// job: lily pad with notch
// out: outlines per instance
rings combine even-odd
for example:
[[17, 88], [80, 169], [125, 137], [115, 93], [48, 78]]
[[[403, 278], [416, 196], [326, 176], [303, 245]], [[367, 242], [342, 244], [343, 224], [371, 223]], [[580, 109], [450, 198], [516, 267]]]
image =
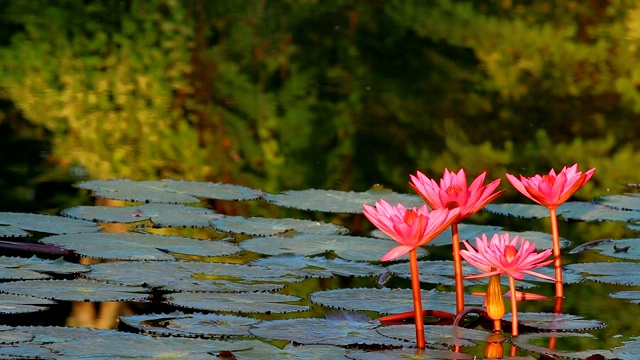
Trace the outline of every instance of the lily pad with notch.
[[303, 299], [295, 296], [281, 294], [257, 292], [245, 293], [197, 293], [186, 292], [182, 293], [178, 293], [167, 296], [167, 302], [175, 306], [192, 309], [210, 311], [232, 312], [243, 313], [286, 313], [307, 311], [311, 308], [305, 305], [291, 304], [288, 302], [298, 302]]
[[120, 317], [121, 322], [147, 334], [166, 336], [191, 337], [198, 337], [207, 338], [237, 336], [250, 336], [249, 329], [252, 325], [256, 324], [261, 321], [258, 319], [228, 315], [193, 313], [188, 314], [178, 311], [167, 314], [149, 314], [125, 316]]
[[603, 255], [616, 258], [637, 260], [640, 259], [640, 238], [626, 238], [628, 239], [616, 240], [609, 242], [602, 242], [591, 247], [590, 249], [598, 251]]
[[613, 353], [607, 350], [595, 350], [573, 351], [567, 351], [552, 349], [546, 346], [535, 345], [534, 343], [539, 343], [544, 340], [548, 343], [548, 339], [555, 338], [555, 339], [567, 337], [594, 338], [596, 337], [594, 335], [587, 333], [563, 332], [556, 332], [552, 333], [535, 333], [521, 334], [516, 337], [512, 337], [509, 341], [520, 349], [546, 355], [555, 358], [586, 359], [591, 357], [589, 356], [602, 356], [596, 358], [614, 358]]
[[425, 204], [423, 199], [418, 196], [398, 193], [383, 189], [376, 188], [363, 192], [310, 189], [297, 191], [291, 190], [276, 194], [266, 194], [264, 198], [267, 202], [280, 206], [310, 211], [317, 211], [333, 213], [362, 213], [363, 209], [363, 204], [373, 205], [383, 199], [393, 205], [400, 203], [408, 208], [419, 207]]
[[[393, 240], [352, 236], [307, 234], [297, 233], [248, 239], [238, 244], [244, 250], [266, 255], [276, 255], [291, 254], [308, 256], [313, 255], [319, 255], [332, 251], [338, 256], [346, 260], [363, 261], [379, 261], [382, 256], [398, 244]], [[417, 249], [418, 256], [422, 256], [426, 255], [426, 251], [421, 248]], [[404, 255], [401, 259], [408, 260], [408, 255]]]
[[61, 301], [87, 301], [96, 302], [119, 301], [129, 301], [145, 299], [149, 296], [147, 290], [141, 287], [128, 287], [119, 285], [103, 283], [82, 279], [76, 279], [74, 280], [35, 280], [15, 281], [0, 283], [0, 292], [10, 294], [26, 296], [31, 296], [43, 299], [47, 299]]
[[62, 258], [55, 260], [51, 260], [41, 259], [34, 256], [30, 258], [12, 257], [0, 256], [0, 279], [7, 280], [24, 280], [43, 279], [52, 278], [51, 274], [63, 275], [76, 274], [89, 271], [89, 267], [84, 265], [67, 262]]
[[222, 232], [261, 236], [267, 236], [276, 235], [291, 231], [303, 233], [334, 235], [343, 235], [349, 232], [347, 228], [334, 224], [308, 220], [287, 218], [282, 219], [259, 217], [225, 216], [210, 221], [210, 226], [217, 230]]
[[58, 235], [42, 238], [41, 242], [49, 245], [53, 245], [74, 251], [79, 254], [87, 257], [105, 259], [128, 260], [176, 260], [170, 253], [194, 255], [209, 257], [214, 256], [226, 256], [236, 254], [242, 250], [238, 246], [225, 241], [213, 241], [174, 236], [168, 236], [134, 233], [92, 233], [88, 234], [78, 234]]
[[95, 197], [135, 202], [172, 203], [176, 204], [183, 203], [198, 203], [200, 198], [214, 199], [235, 201], [244, 200], [253, 200], [261, 198], [265, 194], [261, 191], [237, 185], [229, 184], [189, 181], [164, 180], [156, 181], [136, 181], [125, 179], [112, 179], [108, 180], [93, 180], [77, 183], [77, 187], [93, 191]]
[[256, 265], [246, 265], [211, 262], [185, 262], [181, 261], [169, 262], [143, 261], [141, 262], [113, 262], [91, 265], [91, 271], [83, 276], [96, 280], [125, 285], [141, 286], [169, 291], [212, 292], [230, 292], [267, 291], [279, 289], [283, 287], [282, 283], [296, 282], [304, 280], [306, 274], [292, 272], [287, 269], [272, 268]]
[[280, 255], [262, 258], [253, 261], [248, 265], [256, 265], [263, 266], [270, 269], [275, 269], [307, 277], [330, 277], [336, 275], [354, 277], [362, 277], [379, 276], [387, 271], [381, 266], [361, 262], [349, 261], [338, 258], [332, 259], [328, 259], [324, 257], [310, 257], [290, 254], [288, 255]]
[[[318, 291], [311, 293], [309, 297], [310, 301], [316, 304], [334, 308], [356, 311], [374, 311], [383, 314], [401, 313], [406, 312], [413, 311], [412, 289], [364, 288], [344, 288], [330, 290]], [[435, 290], [421, 290], [421, 295], [424, 309], [437, 310], [452, 313], [456, 312], [455, 292], [443, 292]], [[465, 303], [468, 305], [475, 305], [480, 306], [483, 302], [484, 298], [465, 294]]]
[[209, 221], [223, 217], [209, 209], [178, 204], [149, 203], [136, 206], [112, 207], [114, 206], [79, 206], [63, 210], [63, 215], [78, 219], [90, 220], [102, 222], [127, 223], [133, 223], [147, 220], [158, 226], [175, 227], [208, 227]]
[[0, 224], [0, 228], [6, 228], [0, 234], [4, 233], [10, 236], [17, 236], [21, 234], [17, 229], [47, 233], [52, 234], [64, 234], [97, 232], [101, 229], [96, 222], [68, 218], [68, 217], [49, 215], [26, 213], [4, 212], [0, 212]]
[[[475, 329], [469, 329], [457, 326], [449, 325], [424, 325], [425, 339], [428, 344], [440, 344], [448, 346], [474, 346], [477, 344], [472, 341], [484, 341], [492, 333]], [[409, 325], [391, 325], [378, 328], [377, 332], [384, 336], [409, 342], [415, 341], [416, 332], [414, 324]]]
[[565, 272], [567, 271], [584, 274], [585, 279], [593, 281], [614, 284], [633, 286], [640, 286], [640, 263], [624, 262], [590, 262], [588, 263], [573, 263], [564, 266]]
[[[606, 326], [606, 324], [597, 320], [589, 320], [577, 315], [557, 313], [546, 313], [518, 312], [518, 322], [522, 325], [540, 330], [565, 332], [568, 331], [582, 331], [600, 329]], [[504, 320], [511, 321], [511, 312], [504, 315]]]

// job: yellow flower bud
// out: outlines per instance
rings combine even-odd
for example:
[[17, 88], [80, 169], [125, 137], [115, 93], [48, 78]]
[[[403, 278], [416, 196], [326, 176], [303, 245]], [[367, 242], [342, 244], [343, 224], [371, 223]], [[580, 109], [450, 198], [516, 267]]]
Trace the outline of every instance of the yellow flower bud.
[[489, 278], [489, 282], [485, 298], [484, 305], [488, 314], [489, 318], [493, 320], [501, 320], [505, 313], [505, 306], [500, 281], [500, 275], [494, 275]]

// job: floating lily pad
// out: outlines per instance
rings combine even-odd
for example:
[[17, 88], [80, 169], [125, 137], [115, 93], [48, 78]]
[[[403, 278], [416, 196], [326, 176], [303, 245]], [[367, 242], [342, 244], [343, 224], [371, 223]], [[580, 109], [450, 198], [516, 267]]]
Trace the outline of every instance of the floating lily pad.
[[19, 314], [30, 313], [48, 310], [50, 305], [56, 304], [54, 301], [45, 299], [37, 298], [30, 296], [24, 296], [9, 294], [0, 294], [0, 314]]
[[139, 202], [170, 203], [196, 203], [201, 201], [197, 197], [204, 198], [226, 200], [253, 200], [263, 197], [263, 192], [238, 185], [202, 182], [165, 180], [157, 181], [134, 181], [126, 179], [113, 179], [109, 180], [95, 180], [87, 181], [76, 184], [77, 187], [94, 191], [94, 196], [103, 198]]
[[617, 240], [609, 242], [603, 242], [595, 245], [590, 248], [598, 251], [603, 255], [618, 258], [627, 259], [631, 259], [635, 260], [640, 259], [640, 238], [632, 238], [630, 239]]
[[2, 256], [0, 259], [0, 279], [7, 280], [19, 280], [42, 279], [52, 278], [49, 274], [72, 274], [90, 271], [88, 266], [67, 262], [62, 258], [55, 260], [46, 260], [35, 257], [28, 258], [12, 257], [6, 257]]
[[[447, 325], [425, 325], [425, 339], [427, 344], [441, 344], [449, 346], [473, 346], [477, 344], [472, 341], [484, 341], [492, 333], [474, 329], [468, 329], [457, 326]], [[415, 325], [394, 325], [377, 328], [377, 332], [384, 336], [411, 342], [415, 341], [416, 334]]]
[[[580, 221], [631, 221], [640, 218], [640, 212], [626, 211], [598, 203], [590, 202], [567, 202], [559, 206], [556, 211], [557, 215], [565, 219]], [[506, 204], [488, 204], [484, 209], [492, 213], [500, 215], [534, 219], [545, 218], [550, 216], [549, 210], [545, 207], [535, 204], [517, 204], [510, 203]]]
[[253, 326], [249, 331], [256, 336], [273, 340], [286, 340], [301, 344], [318, 344], [344, 346], [359, 345], [404, 346], [406, 342], [385, 337], [377, 333], [375, 328], [379, 326], [379, 322], [356, 320], [349, 318], [299, 318], [295, 319], [264, 321]]
[[640, 218], [640, 196], [633, 194], [626, 194], [624, 195], [607, 195], [596, 198], [594, 202], [598, 203], [603, 204], [609, 207], [618, 209], [623, 210], [638, 211], [636, 214], [636, 219]]
[[305, 305], [288, 304], [288, 302], [296, 302], [301, 300], [300, 298], [293, 296], [281, 294], [254, 292], [252, 293], [181, 293], [173, 294], [167, 297], [167, 302], [173, 305], [186, 308], [201, 310], [246, 313], [280, 313], [301, 312], [311, 309]]
[[[398, 244], [394, 240], [351, 236], [306, 234], [298, 233], [294, 233], [277, 236], [272, 236], [249, 239], [242, 242], [238, 245], [244, 250], [266, 255], [273, 255], [292, 254], [309, 256], [322, 254], [332, 251], [338, 256], [344, 259], [358, 261], [379, 261], [382, 256]], [[423, 256], [427, 253], [419, 247], [418, 252], [418, 256]], [[401, 259], [408, 259], [408, 255], [404, 255]]]
[[330, 260], [323, 257], [316, 257], [312, 258], [304, 256], [294, 255], [281, 255], [258, 259], [250, 263], [250, 265], [259, 265], [271, 269], [276, 269], [301, 276], [310, 277], [330, 277], [334, 274], [344, 276], [359, 276], [363, 277], [372, 276], [379, 276], [387, 271], [381, 266], [360, 262], [348, 261], [338, 258]]
[[72, 218], [97, 221], [101, 222], [132, 223], [148, 220], [159, 226], [184, 227], [207, 227], [210, 220], [221, 218], [223, 216], [216, 213], [209, 209], [191, 206], [168, 204], [152, 203], [135, 206], [118, 207], [108, 206], [79, 206], [63, 210], [63, 214]]
[[[408, 359], [419, 360], [423, 359], [426, 360], [477, 360], [476, 356], [444, 350], [426, 349], [399, 349], [375, 351], [366, 351], [350, 349], [344, 354], [348, 359], [359, 360], [404, 360]], [[509, 359], [508, 356], [502, 359]]]
[[236, 245], [223, 241], [211, 241], [182, 237], [132, 233], [92, 233], [88, 234], [79, 234], [59, 235], [47, 237], [39, 240], [44, 243], [72, 250], [81, 255], [94, 258], [125, 260], [173, 260], [176, 258], [166, 252], [203, 256], [224, 256], [236, 254], [241, 251]]
[[[607, 326], [603, 322], [595, 320], [588, 320], [576, 315], [556, 313], [542, 313], [520, 312], [518, 314], [518, 320], [519, 324], [542, 330], [561, 331], [578, 331], [599, 329]], [[506, 313], [504, 319], [511, 322], [511, 313]]]
[[548, 209], [540, 205], [534, 204], [506, 203], [501, 204], [488, 204], [482, 209], [494, 214], [505, 216], [522, 218], [533, 219], [537, 219], [549, 217], [550, 213]]
[[611, 349], [611, 351], [613, 354], [613, 358], [617, 359], [632, 360], [636, 359], [638, 354], [640, 353], [640, 337], [632, 336], [629, 341], [624, 341], [622, 346]]
[[250, 336], [249, 327], [261, 321], [257, 319], [229, 315], [207, 314], [197, 313], [187, 314], [177, 311], [169, 314], [150, 314], [127, 316], [121, 316], [120, 321], [145, 333], [167, 336], [192, 337], [201, 337], [206, 338], [226, 336]]
[[341, 226], [329, 223], [298, 219], [279, 219], [259, 217], [251, 217], [247, 218], [239, 216], [227, 216], [210, 221], [210, 225], [215, 229], [222, 232], [245, 234], [249, 235], [266, 236], [276, 235], [291, 231], [303, 233], [334, 235], [340, 235], [347, 234], [349, 230]]
[[601, 355], [605, 358], [614, 358], [613, 354], [607, 350], [595, 350], [575, 351], [577, 352], [551, 349], [545, 346], [535, 345], [532, 342], [538, 342], [544, 339], [546, 340], [552, 338], [574, 337], [589, 338], [596, 338], [592, 335], [587, 333], [579, 333], [562, 332], [558, 333], [538, 333], [522, 334], [516, 337], [512, 337], [510, 341], [519, 348], [524, 350], [546, 355], [554, 358], [558, 357], [576, 359], [585, 359], [591, 356]]
[[622, 291], [611, 293], [609, 296], [612, 298], [627, 299], [631, 301], [629, 302], [636, 304], [640, 304], [640, 291], [636, 290], [632, 290], [634, 291]]
[[[501, 232], [503, 232], [500, 226], [467, 224], [458, 224], [458, 232], [461, 240], [475, 240], [475, 238], [480, 237], [484, 234], [491, 234]], [[452, 234], [450, 226], [426, 245], [430, 246], [452, 245]], [[389, 237], [381, 231], [377, 229], [371, 232], [371, 235], [377, 238], [384, 238], [388, 239]]]
[[[12, 228], [5, 230], [10, 236], [16, 236], [19, 234], [15, 228], [24, 230], [55, 234], [65, 234], [80, 233], [95, 232], [101, 229], [96, 222], [80, 220], [59, 216], [25, 213], [5, 212], [0, 212], [0, 225], [8, 225]], [[0, 226], [0, 228], [7, 228], [4, 226]]]
[[4, 293], [27, 296], [62, 301], [87, 301], [96, 302], [119, 301], [128, 301], [144, 299], [149, 295], [145, 289], [140, 287], [127, 287], [118, 285], [102, 283], [81, 279], [74, 280], [36, 280], [16, 281], [0, 283], [0, 292]]
[[371, 190], [364, 192], [349, 192], [334, 190], [329, 190], [307, 189], [309, 190], [292, 191], [285, 191], [279, 194], [267, 194], [263, 197], [266, 201], [279, 206], [311, 211], [318, 211], [336, 213], [361, 213], [363, 209], [363, 204], [373, 205], [383, 199], [394, 205], [401, 202], [406, 208], [419, 207], [425, 204], [422, 198], [416, 195], [412, 195], [396, 193], [388, 190]]
[[[356, 311], [373, 311], [384, 314], [399, 313], [413, 311], [412, 290], [410, 289], [345, 288], [341, 289], [329, 290], [313, 292], [309, 298], [313, 303], [330, 307]], [[442, 292], [434, 290], [427, 291], [421, 290], [422, 303], [425, 310], [437, 310], [452, 313], [456, 313], [455, 292]], [[472, 306], [476, 305], [479, 306], [483, 303], [484, 298], [470, 295], [465, 295], [465, 304]]]
[[303, 280], [307, 274], [300, 274], [283, 269], [254, 265], [255, 266], [246, 265], [206, 262], [144, 262], [114, 262], [91, 265], [91, 272], [83, 275], [86, 277], [97, 280], [126, 285], [159, 288], [170, 291], [230, 292], [245, 291], [263, 291], [279, 289], [284, 286], [273, 282], [295, 282]]
[[30, 235], [29, 233], [23, 230], [16, 226], [10, 225], [4, 225], [0, 224], [0, 237], [26, 237]]
[[584, 277], [588, 280], [614, 284], [636, 286], [640, 286], [640, 263], [622, 262], [592, 262], [590, 263], [575, 263], [564, 266], [566, 270], [577, 273], [584, 273]]

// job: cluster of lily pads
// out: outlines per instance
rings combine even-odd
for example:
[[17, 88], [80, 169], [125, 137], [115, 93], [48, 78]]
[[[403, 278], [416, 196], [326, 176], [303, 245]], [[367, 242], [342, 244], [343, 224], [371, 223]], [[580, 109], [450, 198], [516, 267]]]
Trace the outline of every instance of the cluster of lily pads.
[[[368, 236], [353, 236], [347, 227], [331, 223], [299, 219], [230, 216], [213, 212], [202, 200], [256, 201], [313, 212], [361, 214], [363, 205], [384, 201], [419, 207], [425, 203], [420, 197], [376, 188], [362, 193], [312, 189], [271, 194], [237, 185], [184, 181], [135, 181], [118, 179], [81, 182], [76, 186], [93, 191], [94, 197], [126, 201], [125, 206], [80, 206], [63, 210], [60, 216], [0, 212], [0, 245], [26, 253], [25, 249], [49, 256], [0, 257], [0, 313], [5, 315], [30, 314], [56, 308], [60, 302], [129, 302], [133, 304], [162, 304], [168, 312], [144, 312], [120, 316], [118, 330], [7, 324], [0, 327], [0, 358], [55, 359], [61, 358], [160, 357], [199, 359], [231, 358], [240, 359], [397, 359], [409, 357], [431, 359], [474, 359], [474, 348], [492, 345], [492, 329], [478, 320], [456, 325], [446, 319], [438, 321], [437, 312], [456, 313], [456, 293], [446, 289], [455, 285], [451, 260], [426, 260], [427, 250], [423, 247], [416, 249], [421, 271], [419, 281], [433, 289], [419, 291], [425, 307], [435, 312], [434, 321], [425, 325], [426, 349], [416, 350], [414, 324], [380, 324], [379, 316], [413, 311], [412, 290], [404, 286], [387, 288], [380, 279], [391, 277], [411, 279], [406, 257], [386, 264], [378, 260], [397, 244], [376, 229]], [[524, 328], [523, 334], [508, 340], [523, 353], [506, 358], [530, 358], [535, 353], [574, 358], [602, 355], [606, 358], [632, 359], [640, 349], [640, 339], [632, 338], [624, 345], [613, 349], [559, 350], [539, 345], [540, 339], [593, 336], [584, 330], [601, 328], [605, 323], [569, 314], [520, 312], [519, 321]], [[626, 221], [630, 229], [637, 230], [640, 217], [640, 197], [629, 194], [600, 197], [592, 202], [567, 202], [556, 209], [559, 217], [579, 221]], [[640, 271], [640, 264], [631, 261], [623, 263], [577, 263], [564, 265], [564, 284], [591, 280], [638, 286], [637, 277], [624, 274]], [[634, 260], [640, 256], [633, 239], [600, 241], [573, 248], [572, 252], [599, 250], [605, 255]], [[500, 215], [536, 218], [550, 216], [546, 209], [538, 205], [512, 204], [489, 204], [484, 209]], [[458, 229], [460, 239], [472, 239], [501, 230], [499, 226], [460, 223]], [[551, 236], [543, 232], [511, 232], [547, 249], [552, 246]], [[428, 246], [451, 246], [452, 232], [448, 229], [429, 242]], [[320, 281], [337, 278], [368, 286], [317, 286]], [[482, 308], [484, 297], [464, 293], [465, 305]], [[640, 302], [639, 291], [620, 291], [610, 296]], [[314, 290], [305, 295], [288, 290], [309, 281]], [[105, 232], [110, 223], [127, 224], [127, 232]], [[539, 286], [537, 278], [526, 276], [519, 288]], [[96, 258], [100, 262], [87, 266], [70, 261], [80, 258]], [[463, 264], [464, 275], [477, 274], [481, 271]], [[189, 237], [193, 228], [202, 229], [207, 236]], [[466, 280], [464, 285], [486, 284], [486, 279]], [[541, 268], [536, 270], [553, 277], [553, 269]], [[563, 238], [560, 245], [566, 247], [571, 243]], [[51, 254], [59, 254], [65, 258], [52, 259]]]

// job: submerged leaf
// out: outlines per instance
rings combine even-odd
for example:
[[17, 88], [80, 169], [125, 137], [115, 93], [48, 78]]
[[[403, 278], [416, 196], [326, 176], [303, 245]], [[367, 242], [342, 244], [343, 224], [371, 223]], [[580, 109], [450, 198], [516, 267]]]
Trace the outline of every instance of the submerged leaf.
[[236, 254], [241, 251], [236, 245], [223, 241], [217, 241], [201, 240], [183, 237], [133, 233], [92, 233], [79, 235], [75, 234], [50, 236], [40, 239], [43, 243], [73, 250], [77, 253], [87, 257], [122, 260], [173, 260], [176, 258], [166, 252], [203, 256], [224, 256]]
[[62, 301], [89, 301], [93, 302], [124, 301], [140, 300], [148, 297], [149, 295], [145, 289], [140, 287], [129, 287], [111, 284], [101, 283], [93, 281], [81, 279], [74, 280], [36, 280], [16, 281], [0, 283], [0, 292], [19, 295]]
[[349, 192], [334, 190], [328, 190], [308, 189], [297, 191], [290, 190], [277, 194], [266, 194], [264, 198], [266, 201], [276, 205], [310, 211], [317, 211], [337, 213], [361, 213], [363, 209], [363, 204], [373, 205], [383, 199], [392, 204], [402, 203], [406, 208], [418, 207], [424, 205], [424, 201], [419, 196], [396, 193], [391, 191], [371, 190], [364, 192]]
[[222, 232], [245, 234], [250, 235], [265, 236], [276, 235], [291, 231], [295, 231], [301, 233], [335, 235], [341, 235], [349, 233], [348, 229], [334, 224], [300, 219], [279, 219], [259, 217], [225, 216], [210, 221], [210, 225], [215, 229]]
[[255, 292], [251, 293], [181, 293], [173, 294], [167, 297], [167, 302], [173, 305], [186, 308], [211, 311], [216, 311], [246, 313], [281, 313], [300, 312], [309, 310], [309, 307], [305, 305], [287, 304], [286, 302], [296, 302], [301, 300], [300, 298], [293, 296], [281, 294]]

